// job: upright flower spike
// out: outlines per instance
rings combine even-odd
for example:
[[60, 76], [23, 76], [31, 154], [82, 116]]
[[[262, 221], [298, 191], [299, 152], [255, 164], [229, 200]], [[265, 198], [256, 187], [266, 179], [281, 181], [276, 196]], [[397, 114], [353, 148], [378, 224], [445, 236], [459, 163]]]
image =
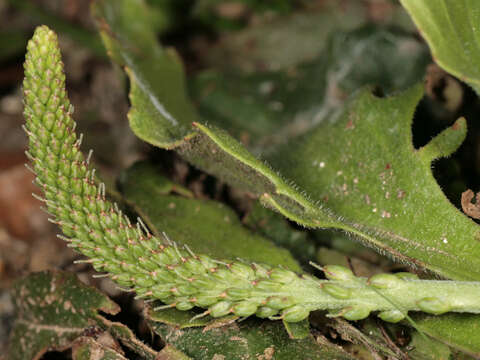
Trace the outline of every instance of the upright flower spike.
[[26, 127], [29, 140], [28, 156], [32, 162], [37, 184], [44, 190], [44, 201], [53, 221], [59, 225], [71, 246], [88, 257], [96, 270], [103, 271], [121, 286], [133, 288], [140, 298], [157, 299], [180, 310], [188, 310], [195, 306], [208, 309], [207, 313], [214, 317], [220, 317], [231, 313], [243, 317], [254, 315], [263, 318], [282, 318], [288, 322], [302, 321], [315, 309], [330, 310], [330, 316], [342, 316], [350, 320], [363, 319], [375, 310], [384, 321], [400, 322], [410, 310], [439, 314], [449, 311], [480, 313], [480, 284], [469, 282], [437, 281], [423, 281], [404, 275], [381, 274], [368, 279], [355, 277], [350, 270], [337, 266], [324, 267], [327, 280], [320, 280], [308, 275], [299, 275], [285, 269], [255, 264], [248, 265], [240, 262], [217, 261], [205, 255], [195, 255], [187, 248], [180, 248], [174, 243], [166, 243], [142, 229], [142, 225], [133, 226], [115, 206], [105, 199], [104, 185], [96, 185], [94, 171], [80, 151], [80, 142], [75, 133], [75, 124], [72, 118], [73, 109], [69, 102], [65, 89], [65, 77], [56, 35], [45, 26], [40, 26], [28, 44], [25, 65], [24, 96]]

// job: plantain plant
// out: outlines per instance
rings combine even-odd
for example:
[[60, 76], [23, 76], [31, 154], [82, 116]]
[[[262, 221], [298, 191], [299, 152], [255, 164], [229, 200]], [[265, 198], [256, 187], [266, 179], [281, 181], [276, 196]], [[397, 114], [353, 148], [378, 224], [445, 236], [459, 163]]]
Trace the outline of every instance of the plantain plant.
[[[416, 77], [384, 87], [403, 91], [383, 98], [374, 96], [370, 88], [359, 90], [351, 100], [329, 101], [327, 88], [323, 89], [326, 101], [318, 112], [309, 100], [311, 89], [300, 87], [297, 95], [305, 97], [288, 110], [302, 112], [306, 125], [291, 127], [289, 112], [272, 131], [275, 112], [262, 112], [263, 122], [242, 123], [233, 109], [242, 106], [242, 85], [250, 92], [251, 84], [268, 84], [286, 75], [280, 71], [260, 76], [231, 76], [237, 86], [230, 85], [226, 74], [211, 72], [195, 77], [188, 86], [179, 58], [173, 51], [160, 47], [155, 37], [155, 11], [141, 0], [96, 0], [91, 7], [111, 60], [123, 66], [130, 80], [130, 124], [134, 134], [150, 144], [177, 152], [193, 165], [258, 198], [263, 206], [309, 229], [326, 228], [341, 229], [375, 250], [438, 279], [420, 279], [413, 272], [381, 273], [366, 277], [357, 276], [346, 266], [309, 263], [303, 269], [290, 253], [267, 240], [290, 235], [293, 240], [286, 245], [302, 260], [310, 260], [313, 245], [276, 214], [262, 215], [283, 229], [281, 236], [267, 231], [255, 234], [235, 219], [237, 214], [215, 201], [194, 199], [188, 190], [157, 174], [150, 165], [136, 164], [121, 177], [123, 197], [141, 218], [131, 219], [107, 195], [107, 188], [98, 178], [89, 158], [80, 151], [82, 139], [76, 135], [72, 108], [65, 89], [65, 76], [56, 34], [45, 25], [37, 28], [27, 47], [23, 88], [25, 128], [29, 141], [27, 155], [50, 220], [59, 226], [68, 245], [86, 257], [81, 259], [124, 290], [145, 301], [148, 324], [168, 344], [160, 353], [139, 342], [125, 326], [109, 321], [95, 310], [116, 313], [119, 309], [108, 298], [63, 273], [45, 273], [19, 281], [14, 289], [18, 314], [9, 351], [10, 359], [39, 356], [47, 348], [61, 349], [73, 342], [73, 358], [90, 359], [95, 351], [103, 351], [103, 358], [124, 358], [122, 354], [85, 334], [87, 323], [112, 336], [143, 358], [213, 358], [217, 354], [233, 359], [260, 353], [251, 340], [259, 326], [265, 326], [266, 345], [259, 351], [277, 358], [292, 358], [292, 354], [307, 351], [305, 358], [354, 358], [321, 337], [315, 340], [308, 328], [308, 319], [313, 311], [323, 310], [326, 318], [361, 320], [373, 313], [385, 322], [412, 324], [432, 346], [426, 335], [472, 355], [480, 352], [479, 336], [469, 336], [479, 320], [480, 304], [480, 272], [478, 236], [480, 227], [450, 203], [431, 174], [432, 160], [452, 154], [466, 137], [466, 120], [461, 118], [418, 150], [413, 148], [411, 130], [413, 112], [424, 92]], [[199, 339], [194, 326], [205, 326], [205, 331], [233, 322], [246, 319], [240, 332], [229, 333], [229, 339], [241, 334], [253, 349], [218, 349], [209, 341], [203, 350], [191, 344]], [[63, 307], [70, 331], [67, 337], [58, 335], [52, 327], [60, 325], [58, 320], [41, 314]], [[43, 343], [19, 341], [20, 332], [32, 337], [27, 322], [53, 326], [42, 328]], [[239, 116], [259, 117], [265, 103], [279, 104], [268, 97], [254, 102], [251, 109]], [[292, 340], [268, 338], [280, 319]], [[316, 63], [301, 68], [298, 84], [315, 75]], [[249, 132], [255, 137], [243, 144], [228, 133], [238, 136]], [[339, 77], [335, 86], [359, 87]], [[452, 335], [447, 329], [460, 324], [463, 330]], [[200, 105], [197, 110], [187, 96], [187, 89]], [[408, 64], [422, 68], [422, 55]], [[187, 335], [176, 333], [172, 327], [189, 329]], [[42, 305], [43, 296], [52, 296], [54, 300]], [[252, 215], [245, 224], [260, 224]], [[388, 348], [378, 352], [395, 357]], [[73, 284], [64, 287], [65, 278]], [[417, 311], [425, 314], [410, 318]]]

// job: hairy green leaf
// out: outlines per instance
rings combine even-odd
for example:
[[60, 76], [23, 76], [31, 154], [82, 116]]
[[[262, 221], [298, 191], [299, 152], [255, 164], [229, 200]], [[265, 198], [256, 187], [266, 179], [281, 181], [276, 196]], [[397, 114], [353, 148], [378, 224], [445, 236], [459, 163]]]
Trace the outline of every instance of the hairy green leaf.
[[414, 331], [411, 336], [411, 339], [408, 345], [407, 349], [409, 349], [408, 354], [409, 358], [413, 360], [448, 360], [452, 359], [453, 354], [451, 349], [446, 345], [435, 340], [417, 331]]
[[446, 314], [438, 317], [424, 316], [415, 316], [414, 319], [418, 327], [418, 330], [454, 348], [478, 357], [480, 356], [480, 337], [478, 336], [480, 329], [480, 316], [474, 315], [457, 314], [453, 315]]
[[[222, 178], [232, 184], [248, 189], [267, 205], [276, 209], [291, 219], [308, 226], [328, 226], [341, 228], [354, 233], [365, 243], [412, 265], [424, 267], [444, 276], [459, 279], [480, 279], [478, 259], [478, 226], [464, 216], [449, 203], [432, 177], [430, 168], [432, 159], [450, 154], [459, 144], [465, 135], [465, 123], [461, 120], [421, 150], [414, 149], [411, 140], [411, 121], [416, 104], [422, 95], [418, 87], [396, 98], [377, 99], [364, 91], [343, 115], [334, 114], [328, 124], [322, 124], [310, 135], [303, 138], [309, 142], [308, 146], [299, 141], [301, 151], [285, 148], [282, 154], [274, 153], [269, 156], [277, 167], [273, 170], [247, 152], [242, 145], [217, 129], [199, 124], [200, 135], [182, 143], [180, 137], [176, 138], [181, 153], [194, 164]], [[145, 125], [145, 133], [136, 132], [141, 138], [154, 144], [159, 144], [151, 136], [150, 128]], [[346, 129], [358, 131], [360, 122], [362, 123], [361, 136], [353, 138]], [[324, 140], [329, 140], [321, 153], [316, 146], [322, 141], [322, 131]], [[316, 205], [325, 201], [328, 195], [327, 207], [334, 209], [334, 213]], [[376, 186], [365, 188], [368, 180], [373, 179]], [[250, 135], [233, 131], [244, 140]], [[226, 128], [231, 129], [227, 117], [223, 119]], [[196, 117], [189, 117], [183, 124], [195, 121]], [[363, 181], [355, 175], [363, 172]], [[337, 136], [327, 133], [333, 128]], [[327, 175], [318, 176], [322, 168]], [[451, 51], [457, 57], [461, 51]], [[352, 197], [352, 192], [363, 197]], [[289, 161], [285, 165], [283, 154]], [[350, 164], [343, 170], [344, 163]], [[131, 101], [134, 109], [137, 103]], [[291, 186], [293, 181], [299, 187]], [[222, 117], [230, 114], [222, 112]], [[146, 124], [153, 120], [145, 119]]]
[[125, 67], [131, 82], [131, 89], [130, 100], [135, 106], [129, 113], [129, 119], [132, 129], [137, 135], [150, 133], [147, 141], [161, 147], [171, 148], [191, 134], [190, 123], [197, 119], [192, 105], [186, 99], [185, 77], [180, 59], [172, 50], [164, 49], [158, 46], [154, 31], [158, 17], [156, 12], [152, 12], [152, 8], [146, 6], [142, 0], [98, 0], [93, 3], [92, 10], [98, 24], [102, 38], [110, 56], [119, 64]]
[[[273, 168], [257, 158], [225, 132], [213, 126], [196, 123], [197, 133], [184, 139], [175, 136], [177, 150], [195, 165], [221, 178], [231, 184], [248, 190], [260, 197], [264, 204], [277, 210], [292, 220], [309, 227], [336, 227], [354, 233], [366, 244], [409, 264], [428, 269], [444, 276], [457, 279], [479, 279], [480, 273], [474, 272], [478, 267], [477, 226], [452, 206], [444, 196], [431, 174], [431, 161], [438, 157], [448, 155], [456, 149], [463, 139], [466, 131], [465, 122], [461, 119], [450, 129], [446, 130], [425, 147], [417, 151], [413, 147], [411, 140], [411, 123], [415, 107], [423, 92], [418, 86], [401, 95], [380, 100], [364, 91], [343, 111], [330, 116], [331, 120], [322, 122], [306, 135], [269, 154]], [[158, 146], [161, 142], [148, 140], [154, 133], [148, 123], [156, 120], [145, 116], [142, 120], [148, 130], [142, 138]], [[162, 102], [161, 93], [144, 92], [142, 97], [153, 96], [168, 108], [168, 102]], [[132, 92], [132, 113], [141, 108], [133, 100], [138, 94]], [[102, 0], [97, 4], [107, 4], [109, 0]], [[129, 32], [127, 27], [117, 30]], [[438, 219], [442, 219], [442, 225], [438, 226]], [[108, 39], [114, 42], [118, 36]]]
[[431, 48], [434, 59], [445, 70], [471, 85], [480, 94], [480, 29], [478, 25], [480, 21], [480, 3], [475, 0], [400, 0], [412, 18]]

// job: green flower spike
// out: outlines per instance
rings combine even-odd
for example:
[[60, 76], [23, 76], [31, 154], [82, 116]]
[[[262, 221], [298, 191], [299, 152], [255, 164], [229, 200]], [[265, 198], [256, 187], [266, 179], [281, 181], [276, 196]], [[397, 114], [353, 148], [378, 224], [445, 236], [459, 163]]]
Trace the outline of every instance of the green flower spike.
[[46, 207], [54, 222], [60, 226], [69, 245], [85, 255], [96, 270], [104, 272], [120, 285], [134, 290], [140, 298], [156, 299], [181, 311], [197, 307], [209, 309], [205, 312], [215, 317], [233, 314], [243, 317], [254, 315], [263, 318], [281, 318], [288, 322], [296, 322], [307, 318], [311, 311], [321, 309], [330, 311], [331, 316], [342, 316], [351, 321], [365, 318], [373, 311], [379, 311], [379, 317], [387, 321], [400, 321], [408, 311], [424, 311], [435, 315], [449, 311], [480, 313], [480, 284], [471, 282], [435, 281], [421, 281], [410, 276], [385, 274], [377, 275], [368, 279], [355, 277], [350, 270], [337, 266], [323, 267], [327, 280], [321, 280], [308, 275], [299, 275], [289, 270], [261, 265], [217, 261], [205, 255], [198, 255], [169, 241], [164, 241], [150, 234], [141, 223], [133, 226], [118, 208], [105, 199], [105, 186], [96, 184], [93, 170], [79, 149], [81, 141], [75, 134], [75, 124], [72, 118], [73, 108], [70, 104], [65, 89], [65, 77], [56, 35], [45, 26], [40, 26], [28, 44], [25, 66], [24, 92], [26, 131], [29, 138], [29, 149], [27, 153], [33, 165], [32, 171], [36, 174], [36, 183], [43, 189]]

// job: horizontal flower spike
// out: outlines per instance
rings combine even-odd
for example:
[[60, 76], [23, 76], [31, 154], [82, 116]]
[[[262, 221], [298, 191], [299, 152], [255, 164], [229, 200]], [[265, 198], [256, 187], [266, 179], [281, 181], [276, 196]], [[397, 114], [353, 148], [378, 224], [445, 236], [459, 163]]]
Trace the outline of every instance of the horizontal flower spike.
[[[69, 102], [65, 89], [65, 77], [56, 35], [44, 25], [37, 28], [33, 37], [28, 43], [25, 64], [25, 79], [23, 84], [25, 128], [29, 139], [28, 156], [37, 175], [36, 183], [42, 188], [48, 210], [53, 216], [52, 221], [58, 224], [72, 247], [91, 258], [94, 269], [105, 272], [121, 285], [132, 287], [140, 297], [159, 300], [180, 310], [187, 310], [194, 306], [207, 308], [211, 316], [218, 317], [233, 313], [239, 316], [255, 315], [262, 318], [273, 318], [280, 312], [282, 320], [289, 322], [302, 321], [313, 310], [322, 309], [353, 320], [365, 318], [372, 311], [380, 311], [379, 316], [388, 321], [398, 321], [408, 311], [421, 310], [435, 314], [451, 311], [480, 313], [480, 284], [448, 281], [421, 281], [404, 274], [390, 275], [377, 275], [369, 279], [355, 277], [349, 269], [334, 264], [323, 267], [327, 280], [321, 280], [309, 275], [300, 276], [288, 270], [261, 264], [249, 264], [213, 259], [206, 255], [196, 255], [169, 241], [165, 245], [161, 239], [144, 232], [135, 226], [104, 197], [104, 185], [97, 186], [92, 170], [79, 149], [80, 144], [74, 130], [73, 109]], [[448, 295], [449, 303], [439, 298], [432, 298], [432, 294]], [[393, 303], [402, 308], [401, 313]]]

